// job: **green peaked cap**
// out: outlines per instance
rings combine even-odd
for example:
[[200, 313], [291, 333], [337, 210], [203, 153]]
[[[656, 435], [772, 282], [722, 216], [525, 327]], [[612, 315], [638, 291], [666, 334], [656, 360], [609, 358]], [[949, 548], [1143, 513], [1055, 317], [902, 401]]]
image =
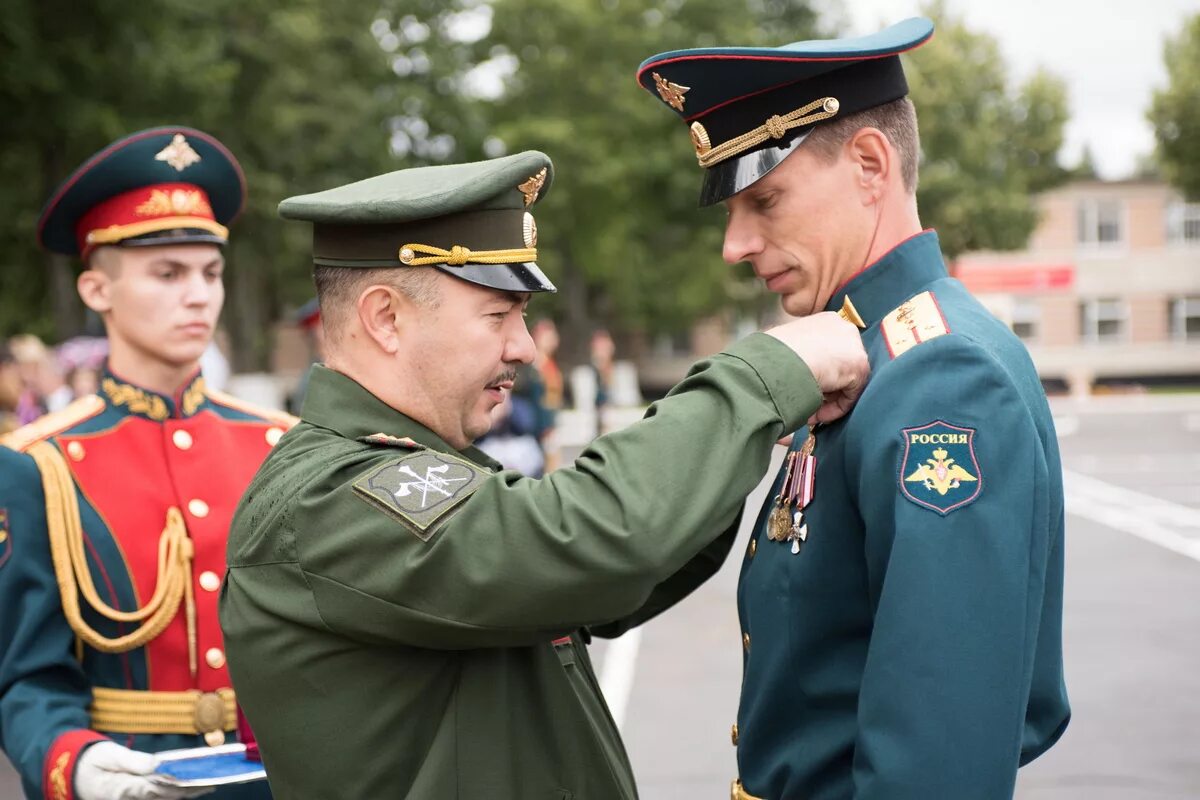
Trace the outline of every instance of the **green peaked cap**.
[[536, 264], [537, 229], [529, 208], [547, 194], [553, 180], [553, 166], [548, 156], [535, 150], [478, 162], [422, 167], [396, 171], [325, 191], [285, 199], [278, 207], [282, 218], [313, 223], [313, 261], [318, 267], [373, 268], [431, 266], [466, 281], [506, 291], [532, 292], [556, 290]]

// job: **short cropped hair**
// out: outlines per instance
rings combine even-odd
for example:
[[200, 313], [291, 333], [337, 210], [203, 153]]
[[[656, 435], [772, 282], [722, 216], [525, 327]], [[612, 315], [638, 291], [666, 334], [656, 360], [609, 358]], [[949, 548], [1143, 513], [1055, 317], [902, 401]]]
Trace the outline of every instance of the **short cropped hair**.
[[829, 163], [836, 159], [839, 151], [852, 136], [860, 130], [868, 127], [877, 129], [884, 134], [899, 154], [901, 173], [905, 189], [911, 193], [915, 193], [918, 181], [918, 166], [920, 151], [918, 127], [915, 108], [907, 96], [894, 101], [816, 125], [803, 146], [812, 149]]
[[121, 252], [119, 247], [111, 245], [105, 245], [96, 248], [89, 254], [85, 262], [85, 269], [105, 271], [114, 277], [119, 269], [121, 261]]
[[313, 274], [323, 328], [328, 340], [338, 342], [340, 332], [352, 313], [359, 295], [369, 286], [378, 284], [392, 287], [421, 307], [436, 308], [441, 298], [436, 270], [432, 267], [380, 268], [351, 268], [315, 266]]

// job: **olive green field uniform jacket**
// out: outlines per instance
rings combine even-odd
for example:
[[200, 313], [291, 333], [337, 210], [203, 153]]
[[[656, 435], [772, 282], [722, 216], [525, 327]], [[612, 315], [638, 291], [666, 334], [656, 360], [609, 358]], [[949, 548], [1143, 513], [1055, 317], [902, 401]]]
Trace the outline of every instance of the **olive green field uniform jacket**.
[[598, 685], [584, 643], [589, 631], [613, 636], [677, 603], [717, 570], [731, 546], [744, 498], [764, 476], [775, 440], [803, 425], [822, 400], [811, 373], [789, 348], [767, 335], [755, 334], [700, 364], [639, 423], [595, 441], [573, 465], [537, 481], [505, 470], [475, 448], [457, 452], [425, 427], [381, 402], [352, 379], [323, 367], [314, 367], [300, 423], [277, 444], [245, 494], [232, 525], [220, 613], [234, 685], [257, 737], [276, 798], [395, 798], [409, 800], [622, 800], [638, 796], [629, 762]]

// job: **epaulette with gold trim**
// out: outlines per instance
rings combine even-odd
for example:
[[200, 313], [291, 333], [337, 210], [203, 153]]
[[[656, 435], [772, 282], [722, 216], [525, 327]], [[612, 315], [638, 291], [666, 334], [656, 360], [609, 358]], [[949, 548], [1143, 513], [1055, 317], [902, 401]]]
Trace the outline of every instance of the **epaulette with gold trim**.
[[257, 405], [216, 390], [206, 389], [205, 394], [213, 402], [249, 414], [260, 417], [274, 425], [289, 429], [299, 422], [299, 418], [277, 409]]
[[47, 414], [1, 437], [0, 444], [16, 451], [23, 452], [36, 443], [47, 439], [71, 427], [104, 411], [106, 403], [99, 395], [92, 394], [77, 399], [64, 408]]
[[922, 343], [951, 332], [933, 292], [925, 291], [907, 300], [883, 318], [880, 324], [883, 338], [893, 359]]

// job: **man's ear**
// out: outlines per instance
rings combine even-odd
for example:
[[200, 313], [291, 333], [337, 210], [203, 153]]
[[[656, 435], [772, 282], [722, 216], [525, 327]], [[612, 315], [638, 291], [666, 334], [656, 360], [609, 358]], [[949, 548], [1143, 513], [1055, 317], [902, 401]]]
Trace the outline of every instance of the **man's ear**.
[[875, 128], [866, 127], [857, 131], [846, 143], [847, 154], [857, 169], [859, 186], [864, 204], [868, 205], [876, 201], [882, 196], [887, 185], [897, 167], [896, 154], [885, 134]]
[[77, 290], [86, 307], [102, 315], [110, 311], [112, 307], [112, 278], [106, 271], [99, 269], [87, 269], [77, 277]]
[[365, 334], [372, 340], [386, 353], [393, 356], [399, 350], [402, 332], [407, 325], [414, 324], [414, 320], [416, 308], [409, 298], [394, 288], [383, 284], [372, 284], [362, 291], [356, 303], [357, 318]]

